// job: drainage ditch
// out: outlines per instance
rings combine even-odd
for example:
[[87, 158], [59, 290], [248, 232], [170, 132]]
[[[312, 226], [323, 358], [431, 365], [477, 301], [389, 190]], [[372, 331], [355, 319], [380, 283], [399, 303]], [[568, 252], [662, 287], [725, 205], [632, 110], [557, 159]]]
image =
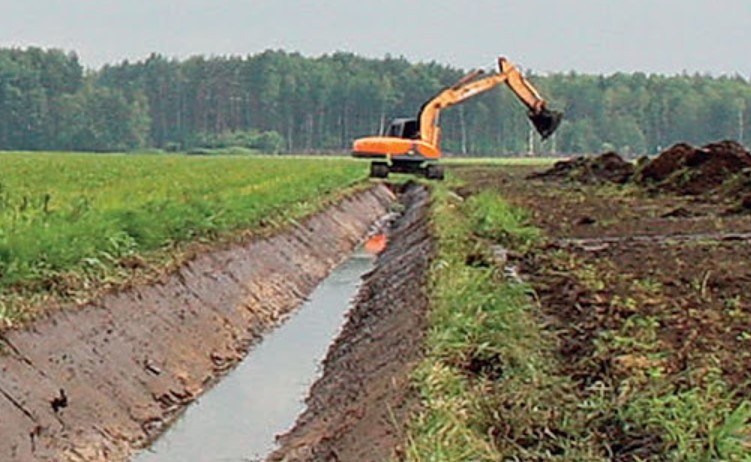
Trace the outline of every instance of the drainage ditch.
[[226, 375], [266, 333], [297, 309], [345, 255], [349, 255], [376, 219], [386, 213], [395, 196], [385, 185], [375, 185], [302, 222], [291, 224], [286, 232], [263, 240], [252, 240], [239, 246], [200, 255], [173, 274], [167, 275], [160, 281], [110, 294], [88, 305], [60, 310], [24, 329], [0, 332], [0, 461], [129, 461], [136, 449], [146, 447], [179, 417], [185, 408]]
[[[328, 461], [333, 460], [382, 461], [397, 453], [405, 439], [403, 425], [418, 403], [409, 385], [409, 374], [420, 359], [427, 307], [426, 276], [433, 252], [427, 217], [429, 198], [426, 188], [412, 184], [399, 191], [402, 215], [388, 226], [385, 249], [383, 238], [366, 247], [380, 251], [375, 263], [360, 252], [348, 260], [321, 287], [317, 287], [361, 240], [376, 219], [385, 215], [396, 199], [392, 191], [381, 184], [348, 199], [274, 237], [200, 256], [161, 281], [112, 294], [88, 305], [59, 311], [23, 330], [0, 332], [0, 461], [115, 462], [130, 460], [138, 448], [152, 447], [135, 456], [138, 462], [165, 460], [208, 461], [248, 461], [268, 455], [267, 461]], [[341, 329], [342, 314], [354, 292], [358, 293]], [[250, 351], [252, 356], [234, 373], [229, 373]], [[294, 316], [289, 316], [307, 300], [311, 303]], [[288, 323], [272, 335], [270, 330], [287, 319]], [[292, 430], [274, 441], [276, 434], [291, 426]]]
[[358, 288], [363, 274], [372, 269], [375, 256], [360, 249], [332, 272], [313, 293], [303, 307], [281, 326], [266, 336], [231, 374], [189, 408], [185, 414], [151, 448], [135, 458], [133, 462], [168, 462], [177, 461], [234, 462], [263, 459], [275, 448], [275, 436], [291, 428], [297, 417], [304, 409], [304, 400], [311, 385], [320, 374], [320, 365], [329, 346], [341, 330], [345, 315]]
[[379, 255], [375, 269], [366, 276], [341, 334], [330, 348], [323, 364], [324, 374], [312, 387], [306, 402], [306, 410], [298, 419], [295, 427], [279, 439], [280, 447], [266, 460], [274, 462], [335, 461], [382, 462], [396, 456], [405, 449], [400, 446], [407, 441], [405, 424], [418, 405], [419, 400], [410, 384], [410, 374], [421, 359], [429, 300], [426, 286], [428, 268], [433, 257], [433, 243], [428, 222], [429, 194], [424, 187], [408, 184], [401, 193], [400, 200], [404, 207], [403, 215], [393, 223], [388, 234], [388, 245]]

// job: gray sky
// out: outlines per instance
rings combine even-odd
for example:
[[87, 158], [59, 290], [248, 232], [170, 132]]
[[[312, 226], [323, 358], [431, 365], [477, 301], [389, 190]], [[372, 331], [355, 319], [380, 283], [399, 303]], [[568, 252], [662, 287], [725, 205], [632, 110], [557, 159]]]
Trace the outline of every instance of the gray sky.
[[180, 58], [196, 54], [219, 55], [246, 55], [277, 47], [311, 56], [343, 50], [370, 57], [403, 56], [412, 61], [434, 61], [464, 68], [491, 66], [497, 55], [504, 55], [525, 68], [541, 72], [575, 70], [579, 72], [602, 73], [640, 71], [673, 74], [684, 71], [751, 76], [751, 0], [426, 0], [116, 0], [0, 0], [0, 46], [44, 46], [76, 51], [85, 66], [93, 68], [127, 59], [142, 59], [152, 52]]

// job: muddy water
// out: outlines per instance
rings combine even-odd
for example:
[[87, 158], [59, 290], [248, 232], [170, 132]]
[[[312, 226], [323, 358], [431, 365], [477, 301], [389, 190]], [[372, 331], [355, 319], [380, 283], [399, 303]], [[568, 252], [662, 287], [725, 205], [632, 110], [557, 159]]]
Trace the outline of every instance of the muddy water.
[[320, 363], [325, 355], [329, 345], [338, 334], [344, 321], [344, 316], [360, 284], [361, 276], [373, 267], [374, 257], [361, 249], [339, 266], [314, 292], [307, 303], [284, 324], [264, 338], [235, 370], [187, 410], [174, 426], [151, 447], [134, 458], [133, 462], [165, 462], [169, 461], [232, 462], [261, 460], [275, 448], [275, 436], [289, 429], [304, 409], [304, 400], [310, 386], [320, 374]]

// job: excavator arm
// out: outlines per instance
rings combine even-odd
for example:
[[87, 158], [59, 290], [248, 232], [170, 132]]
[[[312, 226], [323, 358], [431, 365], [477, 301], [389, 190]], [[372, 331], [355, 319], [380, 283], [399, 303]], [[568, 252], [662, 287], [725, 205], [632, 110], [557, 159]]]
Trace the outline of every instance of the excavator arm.
[[547, 109], [545, 100], [540, 95], [530, 82], [526, 80], [516, 67], [506, 59], [502, 57], [499, 60], [499, 67], [502, 76], [504, 74], [508, 76], [506, 82], [508, 86], [517, 97], [529, 110], [528, 117], [540, 135], [545, 139], [552, 135], [560, 124], [563, 114], [558, 111], [552, 111]]
[[444, 89], [422, 106], [418, 117], [420, 129], [420, 139], [435, 146], [439, 146], [440, 134], [438, 123], [440, 111], [445, 108], [461, 103], [500, 84], [505, 83], [517, 97], [529, 109], [529, 118], [542, 137], [546, 138], [554, 132], [560, 123], [562, 116], [560, 112], [547, 110], [544, 100], [533, 86], [523, 76], [516, 67], [502, 56], [499, 60], [499, 73], [477, 79], [484, 71], [477, 70], [470, 73], [451, 86]]

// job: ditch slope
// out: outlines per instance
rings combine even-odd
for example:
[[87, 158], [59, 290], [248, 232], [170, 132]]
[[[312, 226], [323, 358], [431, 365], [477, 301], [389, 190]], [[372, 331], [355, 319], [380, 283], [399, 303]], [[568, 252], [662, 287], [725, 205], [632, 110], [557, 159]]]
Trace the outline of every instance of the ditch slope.
[[307, 408], [293, 430], [279, 439], [281, 446], [268, 460], [276, 462], [327, 461], [383, 461], [400, 452], [406, 438], [402, 427], [417, 404], [417, 397], [409, 385], [409, 374], [421, 357], [428, 301], [425, 287], [428, 267], [432, 253], [432, 243], [427, 226], [429, 203], [428, 190], [409, 184], [401, 196], [406, 211], [393, 224], [388, 234], [389, 244], [379, 256], [376, 268], [366, 277], [341, 335], [330, 349], [325, 360], [323, 377], [315, 383], [306, 402]]
[[0, 332], [0, 461], [120, 461], [128, 459], [136, 449], [148, 445], [183, 409], [235, 365], [263, 334], [301, 304], [331, 269], [353, 250], [375, 220], [385, 214], [395, 196], [386, 186], [378, 185], [294, 226], [278, 236], [199, 256], [160, 282], [115, 293], [83, 307], [59, 311], [21, 330]]

